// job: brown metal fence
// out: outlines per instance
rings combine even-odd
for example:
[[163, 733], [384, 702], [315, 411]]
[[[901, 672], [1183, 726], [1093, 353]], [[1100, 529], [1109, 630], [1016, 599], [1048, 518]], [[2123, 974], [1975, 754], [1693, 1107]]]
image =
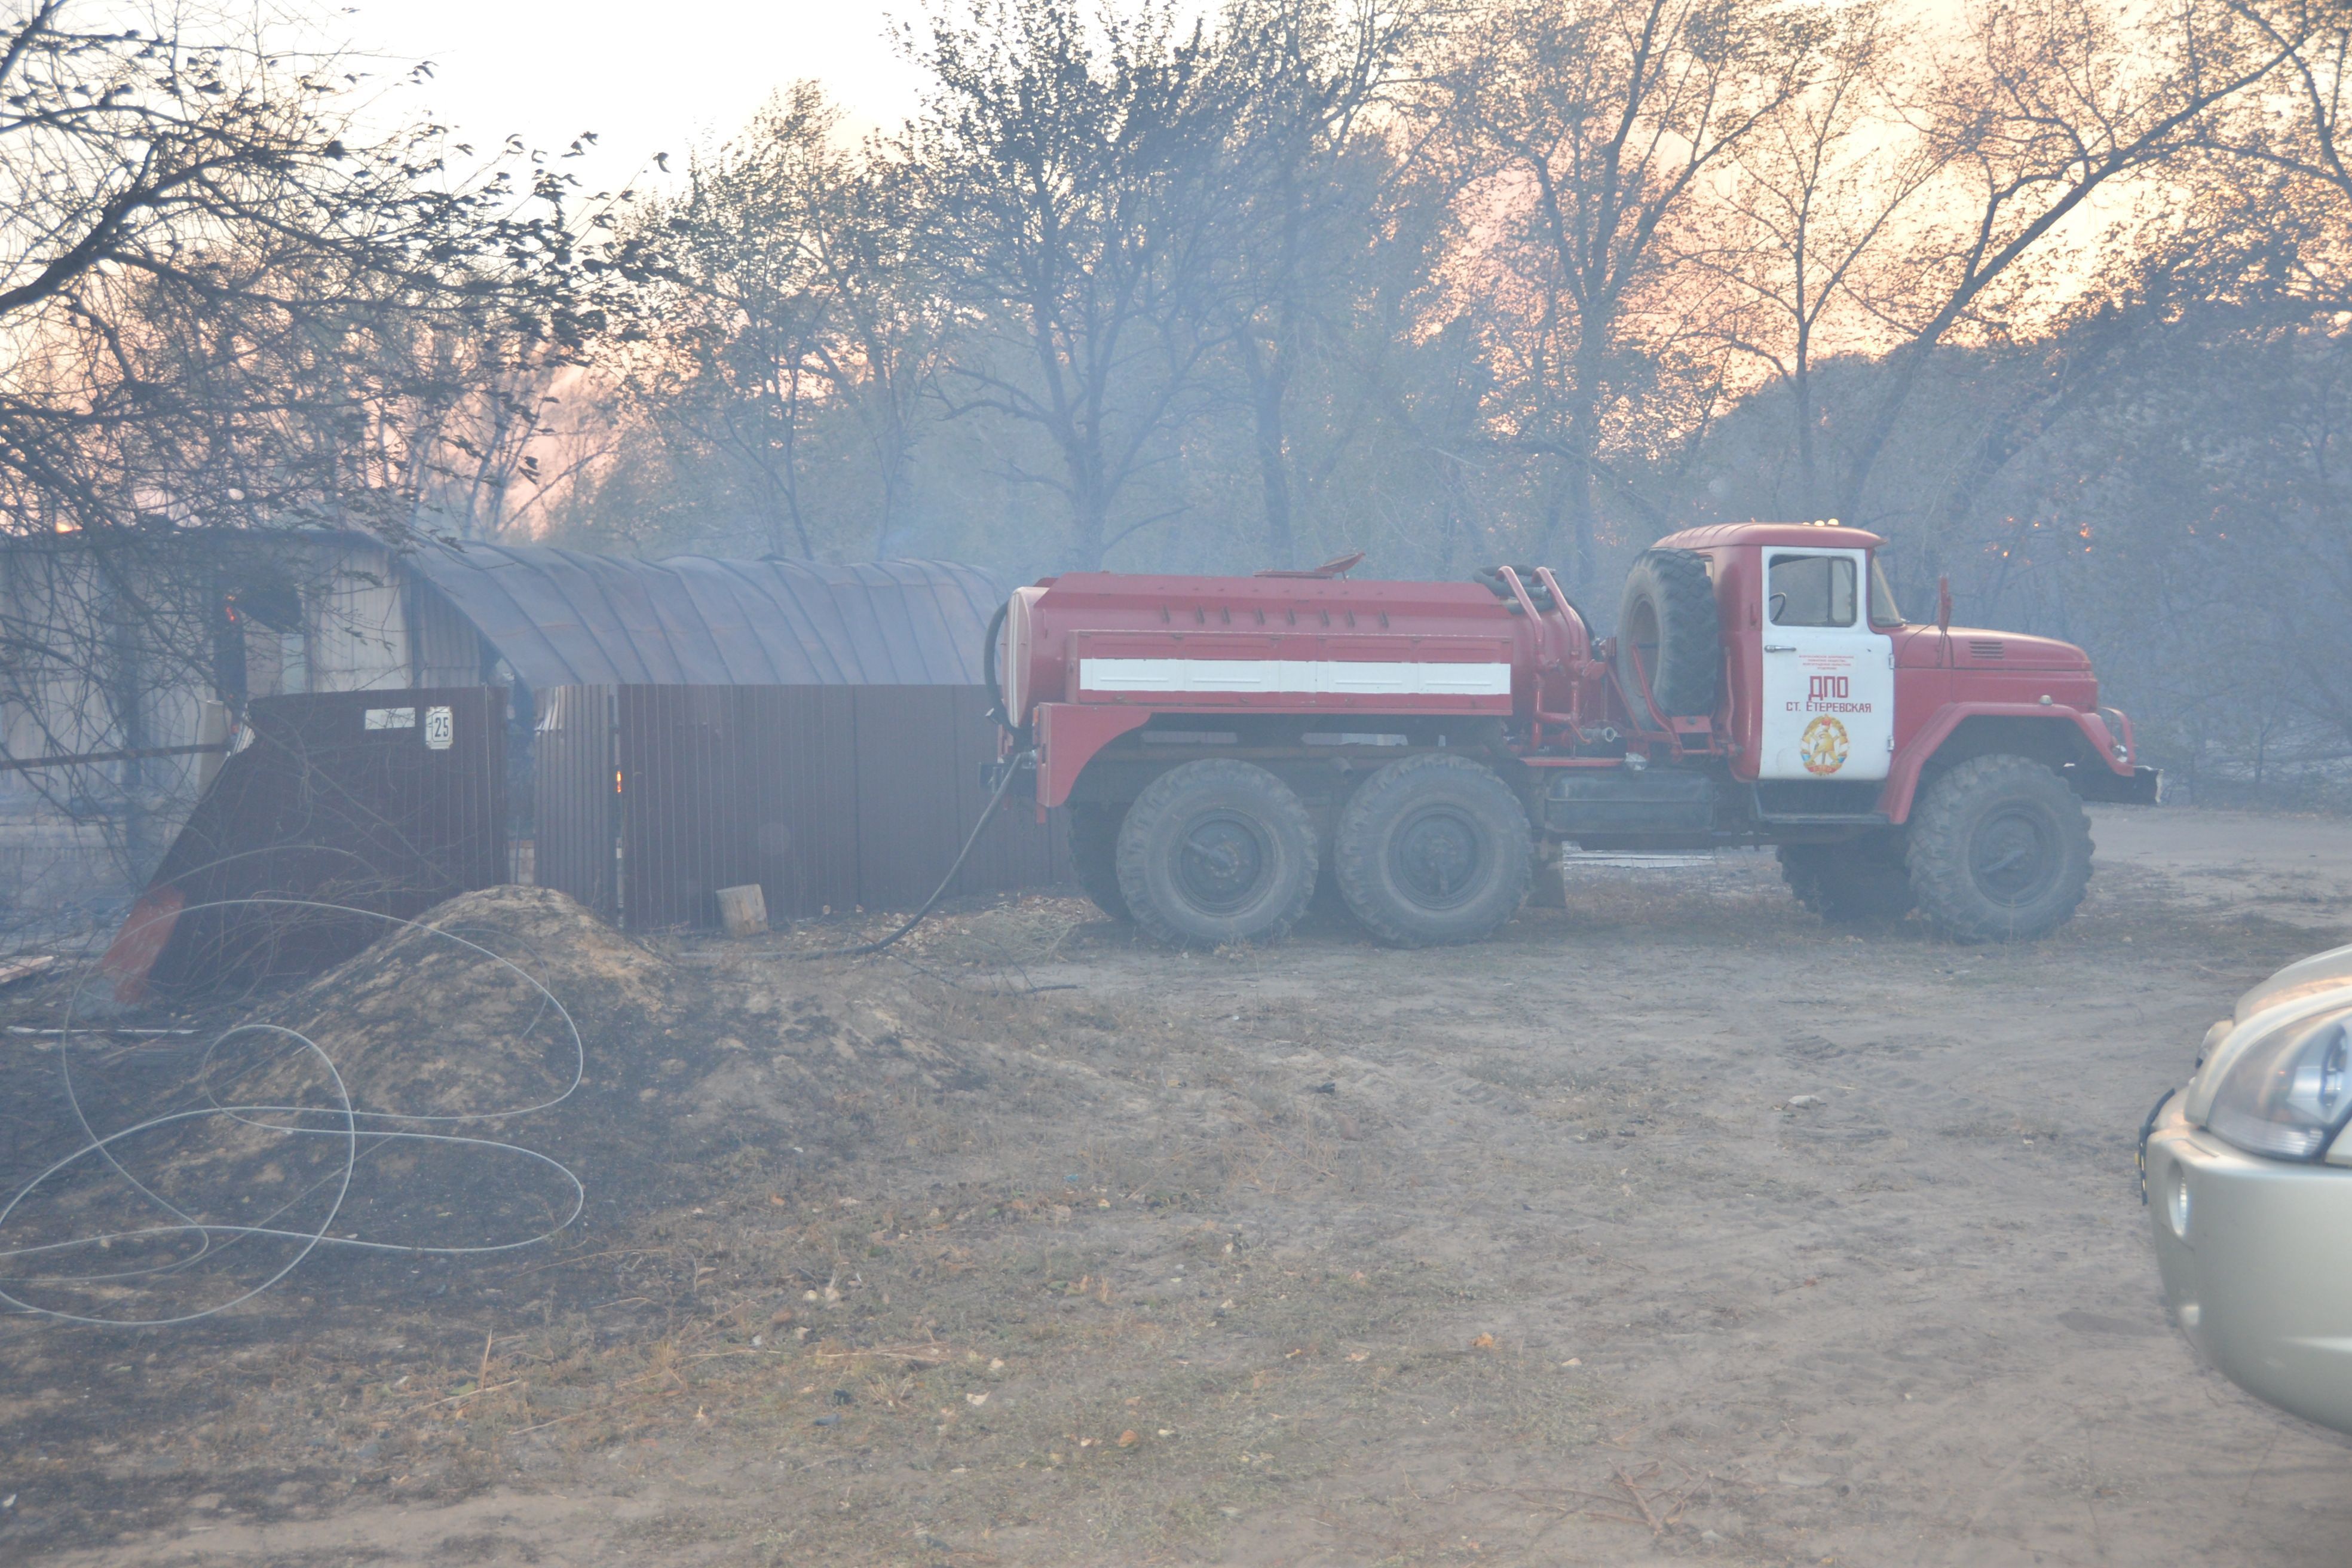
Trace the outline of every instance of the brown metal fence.
[[[979, 687], [847, 686], [572, 686], [548, 692], [536, 742], [537, 880], [569, 893], [631, 931], [717, 924], [716, 889], [758, 882], [772, 914], [783, 919], [852, 910], [911, 910], [930, 894], [987, 801], [981, 769], [996, 755], [996, 731]], [[1067, 879], [1058, 834], [1024, 811], [1007, 811], [990, 825], [950, 892], [964, 895], [1058, 884]]]
[[461, 891], [497, 884], [506, 877], [505, 693], [497, 687], [469, 687], [299, 695], [255, 700], [249, 706], [250, 742], [228, 759], [163, 860], [125, 931], [139, 928], [138, 960], [116, 978], [173, 989], [200, 989], [323, 970], [383, 933], [381, 921], [287, 904], [297, 900], [410, 917]]

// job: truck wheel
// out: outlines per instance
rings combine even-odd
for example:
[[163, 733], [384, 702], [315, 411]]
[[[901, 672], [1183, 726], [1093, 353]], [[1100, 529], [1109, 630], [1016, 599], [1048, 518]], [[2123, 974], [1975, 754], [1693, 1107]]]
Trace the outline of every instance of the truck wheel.
[[1118, 806], [1073, 805], [1067, 809], [1066, 821], [1073, 871], [1083, 891], [1107, 916], [1123, 922], [1133, 919], [1119, 885], [1117, 864], [1117, 840], [1124, 813]]
[[1909, 824], [1908, 874], [1920, 908], [1945, 935], [1966, 943], [2028, 940], [2044, 935], [2072, 917], [2087, 886], [2093, 847], [2087, 818], [2078, 798], [2053, 769], [2021, 756], [1995, 754], [1970, 759], [1943, 774], [1925, 793]]
[[1898, 832], [1887, 832], [1835, 844], [1783, 844], [1778, 852], [1783, 878], [1800, 904], [1834, 926], [1856, 929], [1888, 926], [1915, 908], [1917, 899], [1908, 876], [1904, 837]]
[[1491, 934], [1510, 920], [1526, 900], [1533, 869], [1531, 830], [1524, 807], [1509, 788], [1489, 769], [1463, 758], [1432, 753], [1391, 763], [1373, 774], [1355, 794], [1342, 813], [1334, 840], [1340, 891], [1357, 920], [1377, 939], [1398, 947], [1475, 942]]
[[1702, 554], [1684, 550], [1651, 550], [1637, 557], [1628, 575], [1622, 598], [1618, 623], [1616, 667], [1619, 684], [1637, 725], [1648, 728], [1648, 705], [1642, 686], [1646, 674], [1648, 697], [1666, 717], [1701, 717], [1712, 714], [1717, 704], [1723, 654], [1714, 586]]
[[1265, 769], [1232, 760], [1212, 759], [1183, 764], [1153, 780], [1129, 809], [1118, 834], [1116, 863], [1119, 890], [1138, 926], [1158, 941], [1177, 945], [1213, 946], [1229, 942], [1265, 942], [1282, 937], [1301, 916], [1314, 890], [1318, 869], [1314, 830], [1303, 805], [1288, 786]]

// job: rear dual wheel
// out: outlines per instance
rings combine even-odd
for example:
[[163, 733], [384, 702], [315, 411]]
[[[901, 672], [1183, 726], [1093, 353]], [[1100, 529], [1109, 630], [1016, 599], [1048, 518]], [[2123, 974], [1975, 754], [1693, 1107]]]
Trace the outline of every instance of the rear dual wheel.
[[[1152, 782], [1118, 820], [1101, 808], [1071, 816], [1072, 848], [1083, 887], [1108, 912], [1127, 912], [1146, 934], [1171, 945], [1203, 946], [1276, 941], [1295, 925], [1315, 896], [1320, 868], [1314, 826], [1296, 793], [1274, 773], [1247, 763], [1213, 758], [1174, 768]], [[1349, 912], [1373, 936], [1391, 945], [1409, 947], [1475, 942], [1508, 921], [1526, 900], [1534, 865], [1530, 829], [1518, 798], [1489, 769], [1463, 758], [1426, 754], [1390, 764], [1371, 775], [1349, 798], [1335, 828], [1331, 879]], [[1099, 888], [1107, 837], [1116, 889]]]
[[1381, 767], [1355, 792], [1340, 815], [1333, 847], [1338, 885], [1350, 912], [1370, 934], [1391, 946], [1409, 947], [1469, 942], [1485, 939], [1508, 921], [1524, 903], [1533, 875], [1533, 848], [1528, 820], [1517, 797], [1492, 771], [1465, 758], [1429, 753]]
[[1128, 810], [1117, 834], [1115, 868], [1119, 898], [1142, 931], [1161, 942], [1181, 947], [1272, 942], [1286, 934], [1304, 912], [1316, 887], [1318, 860], [1313, 826], [1297, 794], [1269, 771], [1242, 762], [1211, 758], [1172, 769], [1150, 783]]

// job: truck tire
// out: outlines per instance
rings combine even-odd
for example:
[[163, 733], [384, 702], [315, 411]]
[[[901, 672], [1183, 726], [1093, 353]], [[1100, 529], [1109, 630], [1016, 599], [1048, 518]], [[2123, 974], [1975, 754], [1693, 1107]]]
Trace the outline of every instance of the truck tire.
[[[1714, 713], [1719, 692], [1722, 658], [1720, 627], [1713, 584], [1702, 554], [1684, 550], [1651, 550], [1639, 556], [1629, 573], [1621, 601], [1615, 663], [1620, 688], [1637, 725], [1648, 729], [1650, 700], [1665, 717], [1704, 717]], [[1648, 701], [1642, 683], [1646, 673]]]
[[1119, 893], [1139, 929], [1170, 945], [1201, 946], [1271, 942], [1286, 934], [1302, 915], [1314, 891], [1318, 870], [1314, 828], [1297, 795], [1276, 775], [1251, 763], [1211, 758], [1177, 767], [1155, 779], [1130, 805], [1118, 832], [1116, 863]]
[[1380, 942], [1402, 947], [1471, 942], [1490, 935], [1511, 919], [1526, 900], [1534, 866], [1531, 829], [1524, 807], [1511, 790], [1488, 768], [1457, 756], [1429, 754], [1401, 760], [1379, 770], [1359, 788], [1343, 811], [1335, 834], [1334, 854], [1340, 892], [1359, 922]]
[[2038, 939], [2072, 917], [2086, 889], [2094, 847], [2081, 800], [2052, 768], [2025, 757], [1993, 753], [1955, 765], [1926, 789], [1909, 824], [1908, 871], [1920, 908], [1944, 935], [1964, 943]]
[[1850, 929], [1885, 927], [1898, 921], [1916, 905], [1916, 896], [1909, 879], [1904, 835], [1892, 830], [1835, 844], [1783, 844], [1778, 852], [1783, 878], [1799, 903], [1832, 925]]
[[1119, 885], [1117, 863], [1117, 841], [1124, 813], [1116, 805], [1071, 805], [1066, 814], [1072, 866], [1080, 888], [1103, 913], [1116, 921], [1128, 922], [1133, 919]]

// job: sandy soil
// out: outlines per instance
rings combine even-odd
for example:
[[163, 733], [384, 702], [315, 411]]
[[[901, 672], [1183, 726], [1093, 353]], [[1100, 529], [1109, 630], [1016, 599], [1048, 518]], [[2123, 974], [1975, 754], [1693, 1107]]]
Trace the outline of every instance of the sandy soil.
[[1578, 869], [1569, 911], [1535, 911], [1481, 948], [1398, 955], [1323, 928], [1266, 952], [1181, 956], [1147, 950], [1074, 900], [1035, 900], [943, 921], [898, 963], [793, 965], [795, 942], [667, 943], [672, 1009], [591, 1039], [591, 1080], [677, 1131], [656, 1179], [635, 1173], [611, 1116], [578, 1156], [591, 1221], [542, 1254], [466, 1266], [319, 1262], [237, 1315], [137, 1335], [0, 1319], [0, 1558], [47, 1563], [1381, 1563], [2294, 1564], [2343, 1562], [2352, 1535], [2352, 1444], [2271, 1412], [2198, 1364], [2164, 1320], [2131, 1166], [2138, 1122], [2236, 993], [2282, 962], [2352, 935], [2352, 824], [2214, 813], [2101, 811], [2101, 874], [2077, 922], [2027, 949], [1956, 949], [1910, 928], [1861, 941], [1795, 910], [1763, 856]]

